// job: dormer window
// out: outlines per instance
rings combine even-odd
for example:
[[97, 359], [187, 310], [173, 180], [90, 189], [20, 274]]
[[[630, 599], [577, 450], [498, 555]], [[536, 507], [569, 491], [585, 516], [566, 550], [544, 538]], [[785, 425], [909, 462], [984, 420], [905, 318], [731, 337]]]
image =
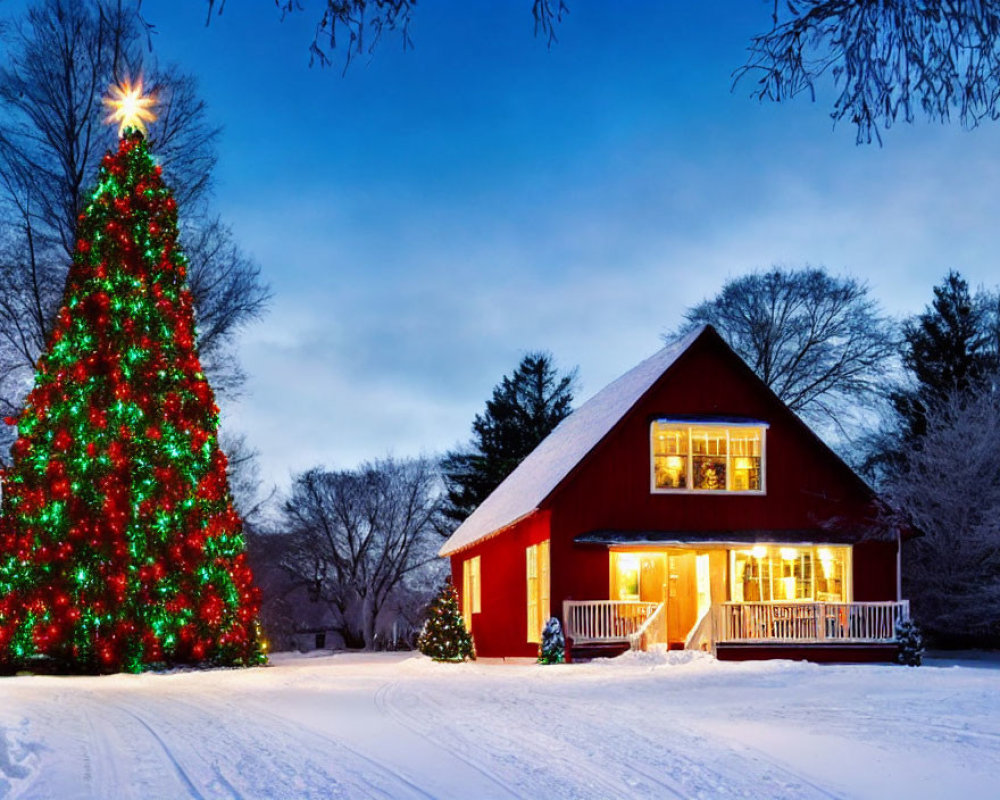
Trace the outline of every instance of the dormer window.
[[755, 421], [707, 420], [689, 421], [662, 419], [651, 424], [652, 488], [653, 492], [699, 492], [764, 493], [765, 433], [768, 425]]

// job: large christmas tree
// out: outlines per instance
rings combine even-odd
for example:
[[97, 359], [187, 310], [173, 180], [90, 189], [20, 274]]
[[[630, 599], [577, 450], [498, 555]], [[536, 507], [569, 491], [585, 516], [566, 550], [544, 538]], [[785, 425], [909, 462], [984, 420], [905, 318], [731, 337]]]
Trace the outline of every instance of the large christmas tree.
[[198, 357], [191, 295], [186, 285], [185, 260], [177, 244], [177, 206], [149, 152], [142, 122], [153, 117], [140, 91], [118, 91], [113, 117], [122, 122], [118, 152], [104, 156], [95, 192], [79, 218], [78, 239], [62, 305], [21, 416], [7, 421], [18, 426], [12, 466], [5, 474], [0, 537], [0, 668], [108, 672], [180, 664], [250, 665], [264, 661], [256, 616], [260, 601], [245, 559], [241, 520], [233, 508], [226, 472], [227, 462], [217, 443], [218, 409]]

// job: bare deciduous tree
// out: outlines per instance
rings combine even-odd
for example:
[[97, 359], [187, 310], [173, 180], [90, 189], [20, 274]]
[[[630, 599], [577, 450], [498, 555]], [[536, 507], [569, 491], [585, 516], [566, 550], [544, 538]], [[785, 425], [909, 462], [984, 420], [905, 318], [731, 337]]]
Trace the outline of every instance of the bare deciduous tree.
[[160, 69], [143, 50], [147, 31], [135, 4], [118, 0], [40, 0], [2, 33], [4, 49], [0, 70], [0, 406], [6, 416], [19, 407], [57, 310], [75, 242], [75, 225], [102, 154], [115, 143], [115, 131], [104, 123], [100, 99], [112, 82], [143, 72], [159, 99], [159, 119], [152, 130], [157, 155], [182, 208], [182, 244], [187, 250], [203, 359], [215, 389], [224, 394], [237, 390], [242, 377], [230, 345], [237, 330], [263, 313], [270, 295], [255, 264], [237, 247], [229, 230], [206, 211], [218, 130], [210, 124], [193, 79], [171, 67]]
[[733, 348], [789, 408], [812, 420], [839, 423], [845, 405], [877, 396], [881, 392], [886, 372], [896, 354], [897, 344], [893, 325], [869, 296], [866, 286], [853, 279], [831, 276], [819, 268], [792, 270], [774, 268], [765, 273], [757, 272], [729, 280], [717, 296], [688, 310], [680, 334], [703, 324], [712, 324]]
[[227, 475], [235, 506], [247, 532], [267, 527], [266, 517], [277, 491], [276, 487], [272, 487], [269, 491], [265, 491], [260, 469], [259, 452], [251, 446], [245, 434], [221, 430], [219, 436], [221, 449], [227, 456]]
[[440, 479], [427, 459], [401, 460], [390, 458], [361, 465], [355, 470], [331, 472], [313, 468], [295, 478], [290, 496], [284, 505], [284, 522], [290, 540], [284, 566], [317, 600], [327, 604], [333, 612], [345, 643], [350, 647], [375, 647], [379, 620], [400, 593], [434, 583], [429, 573], [440, 567], [435, 552], [441, 541], [435, 529], [441, 503]]
[[977, 0], [879, 0], [875, 2], [850, 2], [846, 0], [773, 0], [772, 29], [752, 39], [747, 62], [736, 72], [736, 80], [750, 76], [757, 78], [756, 97], [780, 102], [806, 92], [815, 99], [816, 84], [828, 74], [838, 92], [831, 115], [835, 121], [847, 120], [856, 126], [858, 143], [881, 141], [880, 128], [889, 128], [898, 120], [910, 122], [921, 112], [929, 119], [947, 123], [954, 113], [967, 128], [1000, 116], [1000, 7]]
[[236, 395], [246, 378], [234, 353], [233, 346], [238, 335], [247, 326], [262, 317], [271, 296], [270, 291], [261, 278], [259, 265], [237, 245], [230, 228], [218, 219], [203, 216], [181, 229], [181, 242], [190, 264], [189, 283], [196, 312], [199, 351], [203, 366], [217, 391], [228, 396]]
[[915, 615], [928, 632], [943, 640], [1000, 639], [1000, 398], [993, 380], [974, 390], [954, 391], [928, 410], [926, 433], [904, 450], [882, 493], [894, 511], [894, 523], [913, 527], [919, 535], [904, 545], [904, 592], [913, 600]]

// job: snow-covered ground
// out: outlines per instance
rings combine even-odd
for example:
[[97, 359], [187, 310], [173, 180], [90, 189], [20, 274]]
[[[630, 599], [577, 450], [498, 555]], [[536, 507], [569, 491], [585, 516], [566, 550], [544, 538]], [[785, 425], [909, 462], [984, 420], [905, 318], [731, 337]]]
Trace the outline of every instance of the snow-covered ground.
[[0, 679], [0, 798], [428, 798], [831, 798], [996, 798], [1000, 784], [1000, 662], [939, 662], [917, 669], [887, 666], [819, 666], [793, 662], [720, 663], [698, 653], [653, 653], [569, 666], [478, 664], [446, 665], [403, 654], [277, 655], [267, 669], [101, 677], [21, 677]]

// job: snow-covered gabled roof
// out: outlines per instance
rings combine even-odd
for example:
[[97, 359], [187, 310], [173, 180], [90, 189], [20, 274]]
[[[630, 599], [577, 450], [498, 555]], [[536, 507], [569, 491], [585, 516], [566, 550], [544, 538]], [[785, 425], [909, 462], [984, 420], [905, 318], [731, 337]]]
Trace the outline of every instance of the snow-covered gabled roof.
[[675, 361], [708, 327], [703, 326], [672, 342], [601, 390], [562, 421], [483, 502], [460, 526], [440, 549], [440, 555], [446, 556], [468, 547], [495, 532], [509, 526], [534, 511], [603, 438], [611, 431]]

